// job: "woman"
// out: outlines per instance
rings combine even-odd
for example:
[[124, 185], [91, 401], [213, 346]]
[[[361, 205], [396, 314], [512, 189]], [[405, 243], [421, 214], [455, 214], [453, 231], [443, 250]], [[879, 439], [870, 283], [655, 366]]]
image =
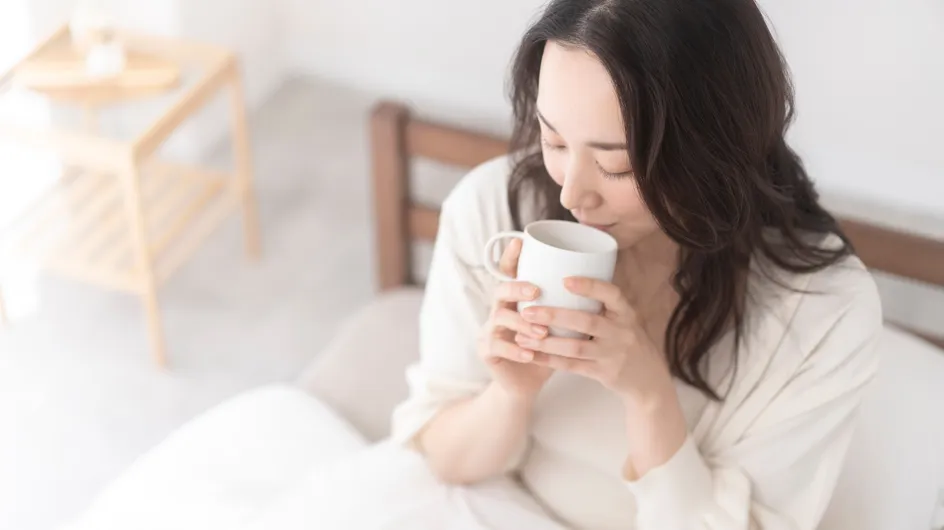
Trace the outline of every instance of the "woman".
[[[394, 439], [414, 447], [441, 481], [469, 485], [513, 471], [527, 491], [557, 520], [581, 528], [815, 529], [827, 505], [841, 467], [862, 390], [875, 371], [874, 344], [882, 317], [875, 286], [833, 217], [821, 205], [801, 162], [783, 138], [791, 117], [792, 95], [785, 64], [757, 6], [750, 0], [554, 0], [525, 35], [514, 63], [512, 93], [515, 121], [512, 158], [487, 162], [462, 181], [445, 203], [421, 318], [421, 361], [408, 372], [412, 395], [394, 414]], [[496, 284], [482, 267], [481, 251], [489, 235], [544, 218], [571, 219], [607, 230], [621, 245], [614, 283], [576, 279], [567, 285], [573, 292], [600, 300], [606, 311], [598, 315], [545, 308], [517, 313], [514, 303], [539, 296], [535, 287], [522, 282]], [[548, 338], [548, 324], [588, 333], [593, 340]], [[506, 272], [513, 274], [520, 244], [510, 242], [501, 259]]]

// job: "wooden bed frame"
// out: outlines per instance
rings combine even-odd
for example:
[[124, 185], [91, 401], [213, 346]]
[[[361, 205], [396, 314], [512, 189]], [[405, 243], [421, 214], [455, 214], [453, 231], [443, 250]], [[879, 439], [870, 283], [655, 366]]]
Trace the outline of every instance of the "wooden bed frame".
[[[417, 284], [412, 271], [411, 246], [414, 242], [432, 242], [436, 236], [438, 225], [438, 208], [417, 203], [412, 198], [410, 186], [410, 168], [412, 159], [421, 158], [463, 168], [470, 168], [508, 152], [508, 141], [496, 137], [412, 117], [408, 107], [400, 103], [385, 101], [375, 105], [371, 115], [371, 134], [375, 215], [378, 261], [379, 286], [382, 291]], [[851, 219], [840, 219], [841, 224], [855, 246], [859, 256], [869, 268], [930, 285], [944, 287], [944, 242]], [[944, 349], [944, 337], [933, 337], [913, 330], [910, 331]]]

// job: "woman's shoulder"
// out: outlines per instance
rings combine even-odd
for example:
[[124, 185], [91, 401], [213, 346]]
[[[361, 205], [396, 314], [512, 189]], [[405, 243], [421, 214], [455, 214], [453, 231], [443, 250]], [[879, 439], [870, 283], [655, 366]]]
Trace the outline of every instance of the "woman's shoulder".
[[[881, 310], [877, 287], [872, 274], [858, 256], [852, 252], [833, 263], [812, 272], [800, 273], [788, 272], [770, 265], [757, 267], [757, 271], [763, 268], [764, 272], [758, 275], [764, 278], [760, 283], [764, 284], [768, 293], [776, 292], [793, 294], [797, 299], [823, 311], [852, 306], [867, 308], [868, 312], [880, 314]], [[828, 235], [817, 245], [825, 249], [837, 248], [841, 243], [837, 235]]]
[[[465, 249], [477, 253], [491, 236], [499, 232], [514, 229], [508, 198], [508, 186], [512, 168], [509, 156], [501, 156], [483, 163], [468, 172], [449, 193], [443, 203], [441, 211], [441, 225], [448, 233], [456, 250], [461, 252]], [[441, 229], [440, 238], [445, 234]]]
[[854, 320], [856, 325], [866, 332], [881, 326], [882, 318], [881, 303], [877, 286], [871, 273], [858, 256], [851, 254], [836, 263], [808, 275], [804, 291], [800, 294], [802, 314], [806, 319], [820, 318], [835, 321], [843, 320], [847, 321]]
[[506, 156], [500, 156], [485, 162], [475, 167], [465, 174], [449, 193], [443, 204], [443, 209], [453, 213], [459, 212], [464, 213], [481, 212], [490, 216], [497, 216], [508, 211], [508, 185], [512, 169], [510, 157]]
[[[851, 254], [815, 272], [799, 273], [775, 272], [774, 278], [767, 274], [758, 274], [753, 282], [754, 294], [749, 301], [760, 315], [760, 329], [777, 329], [779, 337], [767, 336], [764, 340], [772, 339], [782, 344], [779, 351], [792, 350], [801, 358], [796, 360], [804, 364], [811, 353], [817, 352], [824, 356], [845, 356], [862, 353], [857, 346], [874, 341], [882, 328], [882, 307], [877, 286], [869, 270], [856, 255]], [[831, 235], [825, 243], [830, 244]], [[872, 355], [866, 349], [865, 354]]]

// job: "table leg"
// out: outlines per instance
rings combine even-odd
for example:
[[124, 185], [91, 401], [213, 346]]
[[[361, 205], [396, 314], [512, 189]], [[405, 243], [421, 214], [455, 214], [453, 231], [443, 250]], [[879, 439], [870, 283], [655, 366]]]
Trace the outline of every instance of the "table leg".
[[83, 129], [90, 134], [98, 131], [98, 117], [96, 108], [91, 105], [83, 105]]
[[0, 327], [5, 327], [9, 325], [9, 321], [4, 300], [4, 298], [2, 286], [0, 286]]
[[251, 147], [246, 112], [246, 105], [242, 83], [238, 67], [234, 63], [230, 83], [231, 121], [235, 160], [237, 184], [242, 204], [245, 244], [247, 255], [253, 258], [258, 258], [261, 254], [261, 247], [256, 200], [253, 187]]
[[157, 365], [164, 368], [167, 364], [166, 349], [158, 300], [157, 285], [149, 243], [140, 187], [140, 175], [135, 167], [122, 175], [125, 207], [130, 225], [130, 232], [134, 262], [146, 314], [147, 326], [151, 351]]

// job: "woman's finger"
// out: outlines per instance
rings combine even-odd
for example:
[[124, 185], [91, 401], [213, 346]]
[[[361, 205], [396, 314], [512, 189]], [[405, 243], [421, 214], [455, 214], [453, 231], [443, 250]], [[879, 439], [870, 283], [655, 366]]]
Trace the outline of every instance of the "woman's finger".
[[498, 308], [493, 316], [493, 325], [508, 330], [522, 334], [526, 336], [540, 339], [548, 335], [548, 328], [544, 326], [529, 323], [523, 319], [517, 311], [509, 308]]
[[599, 347], [599, 342], [585, 339], [580, 339], [557, 337], [534, 338], [519, 333], [515, 338], [515, 342], [521, 347], [553, 355], [575, 359], [592, 360], [598, 357], [597, 350]]
[[534, 300], [539, 296], [540, 292], [538, 288], [532, 284], [525, 282], [513, 281], [515, 282], [503, 282], [497, 287], [493, 296], [499, 301], [504, 302], [509, 302], [530, 301]]
[[583, 311], [552, 307], [533, 306], [525, 309], [521, 313], [523, 318], [530, 323], [552, 327], [557, 327], [599, 338], [608, 338], [615, 333], [612, 323], [604, 316]]
[[522, 241], [517, 238], [512, 238], [501, 255], [499, 262], [499, 268], [501, 272], [511, 277], [517, 277], [517, 267], [522, 245]]
[[551, 368], [557, 371], [565, 371], [588, 377], [592, 377], [595, 362], [587, 360], [558, 356], [542, 352], [534, 352], [534, 358], [530, 363]]
[[534, 357], [534, 352], [516, 345], [497, 336], [493, 336], [488, 349], [488, 355], [492, 360], [497, 359], [503, 359], [515, 362], [524, 363], [530, 362]]
[[569, 277], [564, 279], [564, 286], [571, 292], [601, 302], [606, 309], [619, 315], [623, 315], [631, 312], [632, 308], [618, 287], [612, 283], [596, 279], [579, 277]]

